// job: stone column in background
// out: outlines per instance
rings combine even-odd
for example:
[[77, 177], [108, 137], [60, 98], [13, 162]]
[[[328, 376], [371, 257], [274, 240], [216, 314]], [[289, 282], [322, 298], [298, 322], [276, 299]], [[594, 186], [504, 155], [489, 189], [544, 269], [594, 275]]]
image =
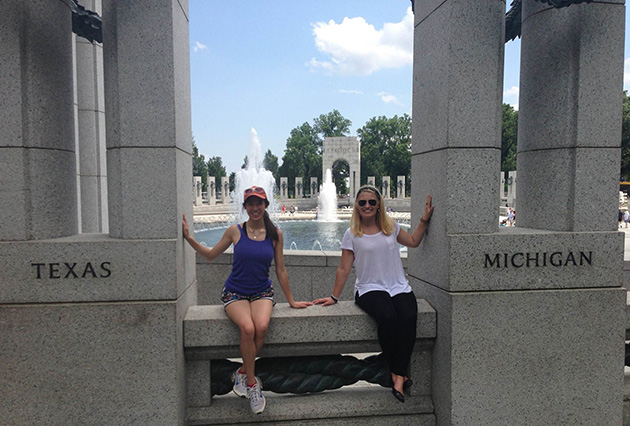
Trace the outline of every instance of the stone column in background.
[[0, 6], [0, 76], [0, 94], [2, 106], [0, 112], [0, 241], [17, 240], [22, 241], [61, 237], [75, 234], [78, 228], [77, 215], [76, 168], [73, 107], [73, 74], [71, 16], [70, 8], [63, 2], [6, 0]]
[[384, 198], [391, 198], [391, 184], [391, 180], [389, 176], [383, 176], [382, 187], [382, 194]]
[[507, 203], [509, 207], [516, 208], [516, 199], [517, 177], [517, 171], [509, 171], [507, 181], [508, 185], [507, 198]]
[[406, 177], [404, 176], [399, 176], [398, 175], [396, 184], [397, 188], [397, 194], [396, 198], [401, 198], [402, 200], [405, 196], [405, 191]]
[[375, 177], [373, 176], [368, 176], [367, 180], [367, 184], [373, 186], [375, 185]]
[[208, 205], [212, 206], [216, 205], [216, 177], [208, 175], [207, 180]]
[[504, 198], [506, 197], [505, 186], [506, 181], [505, 176], [505, 172], [501, 171], [499, 175], [499, 179], [500, 183], [499, 188], [499, 202], [500, 206], [504, 206], [503, 199]]
[[201, 176], [193, 176], [193, 195], [194, 205], [197, 206], [201, 206], [202, 204], [202, 180]]
[[224, 176], [225, 177], [221, 177], [221, 186], [222, 202], [224, 205], [230, 203], [229, 184], [229, 178]]
[[288, 198], [288, 178], [286, 177], [281, 177], [280, 180], [280, 199], [284, 199]]
[[303, 178], [301, 177], [296, 177], [295, 180], [295, 190], [296, 194], [295, 198], [298, 199], [298, 198], [302, 198], [303, 192], [303, 186], [302, 182]]
[[[409, 253], [409, 277], [417, 296], [426, 298], [437, 311], [438, 335], [433, 352], [432, 393], [438, 425], [505, 425], [517, 419], [520, 424], [621, 424], [622, 379], [625, 297], [621, 284], [624, 238], [613, 231], [618, 187], [619, 157], [618, 153], [623, 67], [623, 2], [581, 4], [555, 10], [534, 0], [523, 0], [522, 65], [519, 120], [518, 191], [519, 205], [516, 228], [498, 228], [497, 203], [499, 185], [504, 22], [505, 2], [447, 0], [440, 2], [415, 2], [412, 176], [412, 228], [418, 222], [427, 193], [433, 196], [435, 211], [422, 245]], [[580, 141], [592, 141], [585, 150], [570, 145], [570, 128]]]
[[[104, 97], [103, 66], [103, 49], [101, 43], [92, 43], [82, 37], [74, 36], [75, 44], [75, 65], [76, 113], [77, 128], [76, 136], [78, 198], [80, 233], [109, 233], [107, 189]], [[82, 6], [97, 13], [102, 14], [101, 0], [88, 0], [80, 2]]]
[[319, 188], [318, 181], [317, 177], [311, 177], [310, 179], [310, 183], [311, 187], [310, 188], [311, 198], [317, 198], [319, 194]]

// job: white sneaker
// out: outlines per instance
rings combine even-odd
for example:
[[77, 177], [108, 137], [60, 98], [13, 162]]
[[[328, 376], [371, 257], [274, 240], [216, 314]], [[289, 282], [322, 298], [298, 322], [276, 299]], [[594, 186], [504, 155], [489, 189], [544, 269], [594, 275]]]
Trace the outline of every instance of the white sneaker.
[[232, 376], [232, 379], [234, 383], [233, 387], [233, 391], [237, 396], [242, 397], [247, 397], [247, 375], [244, 373], [240, 373], [240, 366]]
[[262, 393], [262, 388], [258, 378], [256, 378], [257, 380], [254, 386], [247, 387], [247, 396], [250, 402], [250, 406], [254, 414], [259, 414], [264, 411], [266, 404], [265, 398]]

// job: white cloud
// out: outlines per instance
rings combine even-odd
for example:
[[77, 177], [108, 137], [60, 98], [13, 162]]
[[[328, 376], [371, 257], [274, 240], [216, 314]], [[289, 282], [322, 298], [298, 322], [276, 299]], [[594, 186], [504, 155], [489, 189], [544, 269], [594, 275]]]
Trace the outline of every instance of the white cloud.
[[630, 90], [630, 58], [626, 58], [624, 62], [624, 82], [623, 84], [624, 90]]
[[391, 94], [384, 92], [379, 92], [378, 95], [384, 103], [392, 103], [398, 105], [403, 106], [403, 102], [399, 101], [397, 97]]
[[207, 46], [203, 44], [198, 41], [195, 41], [195, 43], [193, 47], [193, 51], [196, 52], [200, 50], [203, 50], [207, 48]]
[[320, 70], [328, 74], [361, 75], [368, 75], [380, 69], [387, 68], [398, 68], [412, 64], [413, 56], [413, 14], [409, 6], [404, 18], [399, 23], [385, 23], [379, 31], [362, 17], [346, 18], [338, 25], [333, 19], [328, 22], [319, 22], [313, 26], [313, 33], [317, 49], [329, 59], [319, 60], [313, 57], [308, 64], [312, 70]]
[[519, 101], [519, 97], [520, 91], [519, 87], [513, 86], [511, 88], [503, 92], [503, 102], [508, 104], [512, 106], [514, 109], [518, 111]]
[[364, 94], [363, 92], [359, 90], [354, 90], [342, 89], [338, 92], [345, 94], [363, 95]]

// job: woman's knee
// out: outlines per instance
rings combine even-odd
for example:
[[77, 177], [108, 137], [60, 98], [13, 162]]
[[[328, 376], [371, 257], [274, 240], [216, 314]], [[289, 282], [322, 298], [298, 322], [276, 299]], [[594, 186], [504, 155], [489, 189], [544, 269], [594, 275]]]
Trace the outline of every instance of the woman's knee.
[[239, 325], [240, 332], [243, 339], [253, 340], [256, 334], [256, 329], [253, 322], [248, 322], [250, 323], [244, 323]]
[[254, 323], [256, 337], [262, 336], [266, 336], [267, 332], [268, 332], [270, 320], [259, 320]]

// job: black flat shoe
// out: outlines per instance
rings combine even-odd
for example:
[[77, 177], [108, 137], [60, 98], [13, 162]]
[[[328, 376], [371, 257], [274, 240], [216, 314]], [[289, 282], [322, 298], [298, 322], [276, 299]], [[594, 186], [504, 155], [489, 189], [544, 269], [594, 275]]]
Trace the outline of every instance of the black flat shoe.
[[403, 390], [406, 391], [413, 385], [413, 383], [412, 379], [408, 378], [404, 381], [403, 386]]
[[395, 398], [399, 401], [403, 403], [405, 402], [405, 396], [400, 392], [394, 388], [392, 388], [392, 392]]

